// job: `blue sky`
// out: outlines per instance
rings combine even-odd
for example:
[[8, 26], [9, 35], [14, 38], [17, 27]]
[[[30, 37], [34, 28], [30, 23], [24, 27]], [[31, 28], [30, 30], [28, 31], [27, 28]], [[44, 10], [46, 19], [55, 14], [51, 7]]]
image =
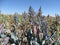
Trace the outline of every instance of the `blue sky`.
[[60, 0], [0, 0], [0, 9], [2, 13], [7, 14], [13, 14], [15, 12], [21, 13], [25, 11], [28, 12], [29, 6], [31, 5], [34, 9], [37, 13], [40, 6], [42, 7], [42, 11], [44, 15], [45, 15], [49, 14], [54, 16], [55, 13], [60, 14]]

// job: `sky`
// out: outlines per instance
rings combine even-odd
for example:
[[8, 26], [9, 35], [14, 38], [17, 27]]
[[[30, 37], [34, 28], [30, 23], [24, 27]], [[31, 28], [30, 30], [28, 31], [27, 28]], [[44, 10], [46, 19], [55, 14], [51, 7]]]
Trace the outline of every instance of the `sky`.
[[39, 8], [40, 8], [41, 5], [42, 9], [42, 14], [44, 15], [48, 15], [49, 14], [53, 16], [56, 14], [60, 14], [60, 0], [0, 0], [0, 7], [1, 13], [8, 14], [14, 14], [15, 12], [22, 13], [25, 11], [28, 12], [29, 6], [32, 6], [35, 12], [37, 13]]

